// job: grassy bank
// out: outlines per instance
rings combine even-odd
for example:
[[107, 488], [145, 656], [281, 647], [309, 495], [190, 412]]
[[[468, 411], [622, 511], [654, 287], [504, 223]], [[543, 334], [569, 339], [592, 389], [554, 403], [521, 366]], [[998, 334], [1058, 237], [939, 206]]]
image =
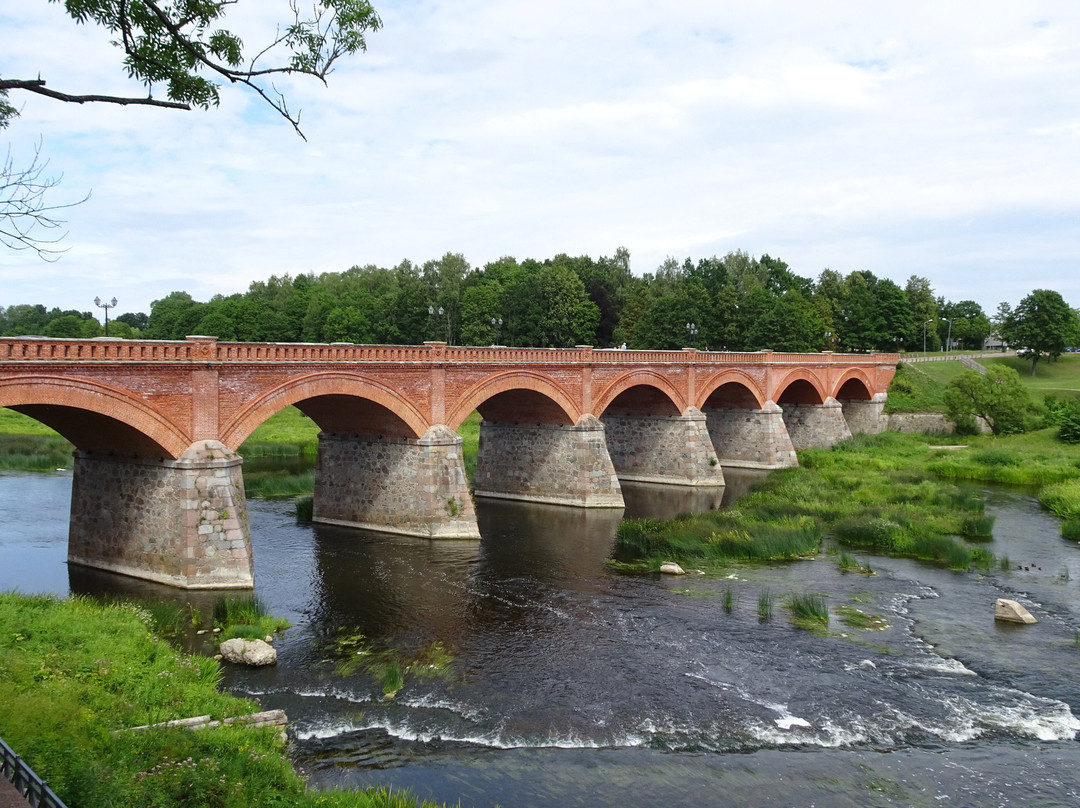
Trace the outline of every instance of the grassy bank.
[[[946, 386], [967, 368], [958, 360], [906, 363], [902, 358], [890, 387], [886, 407], [887, 412], [944, 412], [944, 393]], [[1044, 396], [1051, 395], [1061, 398], [1080, 398], [1080, 354], [1066, 354], [1053, 361], [1041, 360], [1036, 367], [1036, 374], [1031, 376], [1031, 361], [1019, 357], [988, 353], [976, 361], [986, 366], [998, 364], [1017, 370], [1022, 383], [1031, 395], [1034, 409], [1039, 410]]]
[[774, 472], [733, 508], [669, 520], [627, 520], [618, 528], [618, 561], [624, 567], [656, 570], [664, 559], [705, 569], [722, 569], [735, 562], [788, 560], [817, 553], [823, 536], [831, 536], [843, 547], [873, 553], [918, 558], [960, 569], [1004, 563], [974, 542], [991, 537], [993, 520], [984, 514], [981, 498], [948, 479], [1036, 486], [1059, 484], [1046, 490], [1045, 503], [1063, 516], [1080, 515], [1080, 454], [1054, 440], [1050, 430], [1003, 438], [977, 436], [967, 448], [947, 450], [936, 447], [928, 437], [891, 433], [858, 437], [828, 450], [801, 451], [799, 468]]
[[408, 795], [385, 790], [306, 792], [304, 781], [285, 756], [285, 747], [277, 730], [224, 726], [202, 730], [166, 729], [134, 731], [130, 728], [203, 714], [219, 719], [248, 714], [259, 709], [254, 702], [226, 695], [219, 690], [220, 666], [213, 658], [182, 655], [160, 637], [152, 616], [140, 607], [128, 605], [105, 606], [79, 597], [65, 600], [0, 593], [0, 733], [68, 805], [81, 807], [218, 806], [343, 806], [402, 808], [419, 804]]

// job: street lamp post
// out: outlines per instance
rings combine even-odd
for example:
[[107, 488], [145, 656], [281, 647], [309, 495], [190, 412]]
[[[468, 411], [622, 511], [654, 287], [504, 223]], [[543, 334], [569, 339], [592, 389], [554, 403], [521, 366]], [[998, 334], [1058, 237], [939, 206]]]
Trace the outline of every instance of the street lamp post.
[[826, 350], [831, 350], [831, 340], [834, 333], [830, 331], [826, 331], [824, 334], [825, 344]]
[[946, 353], [950, 352], [951, 342], [951, 326], [954, 318], [952, 319], [945, 318], [941, 318], [942, 321], [948, 322], [948, 327], [946, 343]]
[[440, 306], [437, 309], [433, 306], [429, 305], [428, 312], [432, 319], [432, 340], [437, 340], [437, 319], [436, 315], [441, 318], [444, 314], [444, 308]]
[[491, 320], [491, 324], [495, 333], [495, 343], [499, 344], [500, 329], [503, 323], [503, 319], [492, 317]]
[[109, 302], [102, 302], [99, 296], [94, 298], [95, 305], [105, 310], [105, 318], [104, 335], [108, 338], [109, 330], [109, 317], [108, 313], [110, 308], [115, 308], [117, 304], [117, 300], [114, 296]]
[[695, 347], [696, 337], [698, 330], [696, 324], [692, 322], [686, 323], [686, 328], [688, 332], [690, 344], [690, 347]]

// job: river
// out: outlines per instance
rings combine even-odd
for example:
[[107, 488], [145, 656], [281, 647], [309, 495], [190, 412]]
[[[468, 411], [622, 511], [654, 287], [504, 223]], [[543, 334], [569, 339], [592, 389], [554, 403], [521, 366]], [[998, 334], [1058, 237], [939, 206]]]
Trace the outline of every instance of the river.
[[[295, 523], [288, 502], [250, 501], [257, 595], [294, 625], [277, 642], [280, 663], [269, 670], [227, 669], [226, 687], [290, 715], [293, 758], [315, 787], [389, 784], [441, 802], [470, 806], [642, 806], [1063, 806], [1080, 804], [1080, 724], [1073, 710], [1080, 705], [1080, 548], [1059, 538], [1059, 523], [1025, 493], [987, 488], [988, 512], [998, 517], [990, 550], [1010, 558], [1010, 571], [957, 573], [910, 560], [864, 557], [876, 574], [842, 572], [830, 551], [811, 561], [739, 569], [731, 578], [632, 576], [607, 568], [619, 513], [479, 501], [480, 542], [437, 542]], [[0, 473], [0, 586], [30, 592], [124, 592], [211, 606], [213, 594], [182, 592], [65, 565], [69, 474]], [[880, 617], [881, 631], [847, 627], [834, 611], [827, 635], [793, 627], [782, 603], [796, 593], [826, 593], [831, 609], [846, 606]], [[664, 515], [692, 504], [676, 491], [629, 490], [628, 513]], [[1032, 627], [995, 623], [992, 610], [998, 596], [1020, 600], [1041, 621]], [[389, 699], [373, 669], [393, 662], [404, 668], [404, 685]], [[763, 590], [774, 598], [772, 617], [759, 618], [758, 603]]]

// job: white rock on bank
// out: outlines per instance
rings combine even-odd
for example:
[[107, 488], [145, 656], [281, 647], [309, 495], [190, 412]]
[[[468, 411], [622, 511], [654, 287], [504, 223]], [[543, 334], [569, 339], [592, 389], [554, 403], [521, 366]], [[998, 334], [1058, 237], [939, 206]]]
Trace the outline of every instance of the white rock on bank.
[[240, 638], [233, 638], [220, 643], [220, 650], [224, 659], [230, 662], [255, 666], [276, 664], [277, 651], [267, 643], [261, 640], [247, 640]]
[[1037, 622], [1027, 609], [1014, 600], [1004, 599], [997, 599], [995, 606], [995, 619], [1004, 621], [1015, 622], [1026, 624], [1033, 624]]
[[659, 569], [662, 574], [679, 575], [683, 575], [687, 573], [677, 563], [671, 562], [664, 562]]

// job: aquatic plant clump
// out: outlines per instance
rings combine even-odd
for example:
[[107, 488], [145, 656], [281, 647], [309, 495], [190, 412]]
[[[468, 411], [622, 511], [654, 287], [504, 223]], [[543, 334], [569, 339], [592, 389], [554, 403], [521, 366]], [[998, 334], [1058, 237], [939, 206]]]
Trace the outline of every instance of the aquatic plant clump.
[[1080, 519], [1080, 478], [1046, 486], [1039, 493], [1038, 497], [1041, 504], [1056, 515], [1066, 519]]
[[[661, 560], [672, 559], [708, 568], [734, 563], [791, 560], [816, 554], [823, 535], [833, 535], [841, 545], [871, 552], [924, 559], [959, 569], [995, 563], [988, 551], [967, 548], [956, 538], [991, 539], [994, 519], [986, 514], [981, 493], [953, 484], [927, 478], [926, 467], [944, 453], [929, 447], [926, 437], [883, 433], [842, 442], [831, 450], [810, 450], [800, 453], [801, 467], [773, 472], [733, 508], [665, 520], [645, 519], [623, 521], [617, 532], [616, 559], [631, 566], [658, 568]], [[1012, 453], [987, 449], [981, 468], [1011, 468]]]
[[673, 520], [635, 519], [622, 521], [617, 531], [617, 547], [620, 554], [649, 559], [657, 568], [665, 557], [676, 557], [702, 565], [734, 561], [775, 561], [810, 556], [818, 552], [823, 531], [816, 521], [808, 517], [784, 518], [771, 522], [744, 519], [737, 510], [680, 517]]
[[798, 625], [810, 626], [817, 625], [829, 625], [829, 611], [825, 597], [817, 594], [800, 594], [791, 596], [786, 602], [785, 606], [791, 614], [792, 621]]

